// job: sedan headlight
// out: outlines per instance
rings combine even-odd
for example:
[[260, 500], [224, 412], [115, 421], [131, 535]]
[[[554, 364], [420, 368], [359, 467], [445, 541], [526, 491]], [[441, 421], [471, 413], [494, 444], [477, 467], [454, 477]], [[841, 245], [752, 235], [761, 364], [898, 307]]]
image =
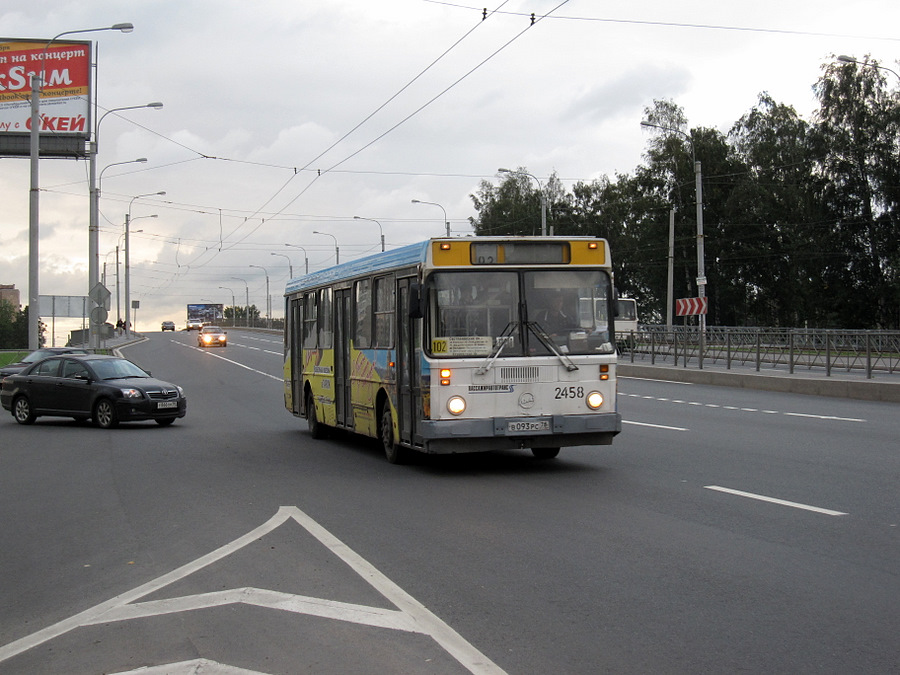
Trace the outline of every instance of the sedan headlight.
[[121, 391], [124, 398], [129, 399], [138, 399], [143, 397], [142, 391], [132, 388], [122, 388]]

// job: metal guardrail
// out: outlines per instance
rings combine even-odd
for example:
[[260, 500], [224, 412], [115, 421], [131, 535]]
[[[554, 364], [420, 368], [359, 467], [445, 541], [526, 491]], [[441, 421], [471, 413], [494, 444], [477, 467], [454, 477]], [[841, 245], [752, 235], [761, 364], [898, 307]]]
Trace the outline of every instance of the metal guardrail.
[[757, 372], [765, 368], [786, 368], [792, 375], [796, 369], [821, 370], [827, 377], [836, 371], [864, 374], [870, 380], [876, 373], [893, 374], [900, 371], [900, 331], [859, 330], [855, 331], [759, 328], [708, 327], [703, 335], [697, 327], [677, 327], [671, 330], [661, 326], [643, 326], [637, 331], [617, 335], [620, 360], [634, 363], [636, 359], [702, 368], [708, 364], [723, 365], [727, 368], [753, 366]]

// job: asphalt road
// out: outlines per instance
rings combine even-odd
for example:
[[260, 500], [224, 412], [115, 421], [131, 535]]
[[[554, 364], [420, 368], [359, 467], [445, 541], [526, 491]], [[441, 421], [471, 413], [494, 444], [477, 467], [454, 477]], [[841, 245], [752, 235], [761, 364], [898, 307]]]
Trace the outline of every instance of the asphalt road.
[[279, 337], [230, 330], [227, 349], [198, 351], [195, 333], [155, 334], [123, 353], [189, 393], [188, 415], [169, 428], [134, 423], [109, 432], [49, 417], [23, 428], [4, 412], [0, 426], [0, 674], [46, 673], [301, 673], [888, 673], [900, 671], [900, 515], [897, 405], [633, 379], [619, 380], [623, 430], [612, 446], [564, 449], [557, 460], [539, 462], [526, 451], [452, 457], [422, 457], [409, 466], [388, 465], [375, 443], [346, 435], [315, 442], [283, 406]]

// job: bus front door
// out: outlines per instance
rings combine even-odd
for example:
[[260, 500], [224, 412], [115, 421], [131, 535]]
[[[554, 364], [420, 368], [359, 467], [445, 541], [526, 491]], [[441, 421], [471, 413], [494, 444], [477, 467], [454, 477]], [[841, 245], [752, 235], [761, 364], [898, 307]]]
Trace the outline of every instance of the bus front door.
[[336, 426], [350, 429], [354, 428], [351, 400], [351, 386], [350, 375], [351, 371], [350, 354], [351, 303], [349, 289], [335, 290], [334, 303], [334, 374], [336, 418]]
[[418, 361], [419, 353], [417, 348], [421, 322], [410, 318], [409, 313], [410, 284], [414, 279], [406, 278], [398, 280], [399, 319], [398, 324], [398, 370], [397, 374], [398, 410], [399, 419], [398, 424], [401, 443], [406, 446], [421, 445], [417, 421], [420, 413], [422, 395]]

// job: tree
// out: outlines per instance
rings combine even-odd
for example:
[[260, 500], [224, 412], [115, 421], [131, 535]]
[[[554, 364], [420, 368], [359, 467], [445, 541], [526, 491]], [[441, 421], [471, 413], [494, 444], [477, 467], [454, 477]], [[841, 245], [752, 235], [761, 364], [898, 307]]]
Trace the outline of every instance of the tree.
[[[17, 310], [15, 306], [7, 301], [0, 299], [0, 349], [27, 349], [29, 341], [28, 336], [28, 308]], [[41, 339], [43, 345], [43, 331], [45, 327], [42, 323], [40, 327]]]
[[814, 140], [819, 156], [818, 169], [826, 180], [823, 199], [830, 212], [835, 264], [829, 271], [827, 293], [842, 310], [835, 320], [842, 321], [844, 313], [859, 327], [881, 327], [893, 324], [900, 297], [897, 287], [898, 255], [898, 227], [900, 219], [900, 158], [898, 154], [898, 135], [900, 131], [900, 110], [896, 93], [887, 92], [885, 78], [877, 63], [866, 58], [860, 63], [828, 64], [814, 90], [820, 103]]

